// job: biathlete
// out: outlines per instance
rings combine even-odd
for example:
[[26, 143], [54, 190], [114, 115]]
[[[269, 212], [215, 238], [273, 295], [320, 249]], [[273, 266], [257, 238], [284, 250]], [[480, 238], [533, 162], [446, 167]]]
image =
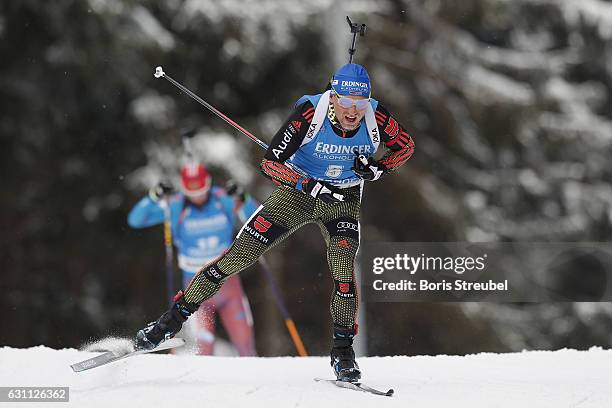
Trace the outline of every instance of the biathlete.
[[[181, 167], [181, 193], [169, 194], [172, 187], [162, 182], [153, 187], [147, 196], [143, 197], [133, 208], [128, 217], [128, 224], [134, 228], [144, 228], [164, 223], [164, 212], [161, 206], [161, 199], [166, 196], [170, 210], [170, 221], [174, 245], [178, 252], [178, 265], [181, 270], [183, 287], [187, 287], [202, 265], [212, 261], [222, 255], [231, 245], [237, 221], [246, 219], [257, 209], [257, 205], [251, 197], [240, 194], [229, 195], [225, 189], [212, 185], [212, 178], [205, 166], [201, 163], [193, 162]], [[217, 313], [235, 349], [242, 356], [256, 356], [252, 314], [238, 274], [227, 280], [219, 292], [202, 302], [191, 323], [190, 329], [196, 341], [197, 355], [212, 355], [214, 350]]]
[[[156, 321], [136, 333], [137, 346], [150, 349], [176, 334], [190, 315], [194, 313], [202, 303], [212, 296], [233, 276], [254, 263], [260, 256], [306, 224], [315, 223], [320, 227], [327, 246], [327, 258], [334, 284], [330, 307], [333, 323], [331, 353], [331, 364], [338, 380], [355, 382], [362, 376], [352, 347], [354, 337], [357, 333], [356, 316], [358, 304], [354, 267], [354, 261], [359, 246], [360, 232], [359, 224], [362, 189], [364, 180], [375, 181], [404, 164], [414, 153], [414, 143], [411, 137], [392, 115], [371, 96], [370, 78], [365, 68], [357, 64], [348, 64], [341, 67], [332, 77], [329, 89], [321, 94], [304, 96], [297, 101], [294, 111], [274, 137], [261, 163], [261, 172], [279, 186], [242, 227], [228, 251], [221, 257], [203, 266], [185, 289], [177, 294], [174, 305]], [[377, 161], [374, 155], [380, 147], [385, 151]]]

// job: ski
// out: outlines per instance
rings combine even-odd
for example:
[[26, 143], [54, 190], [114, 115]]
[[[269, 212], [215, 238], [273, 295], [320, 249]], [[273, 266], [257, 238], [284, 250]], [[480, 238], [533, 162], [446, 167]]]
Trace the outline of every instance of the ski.
[[339, 387], [358, 391], [367, 392], [375, 395], [390, 396], [394, 395], [394, 390], [390, 389], [386, 392], [375, 389], [364, 384], [360, 382], [351, 382], [335, 380], [331, 379], [315, 378], [314, 380], [318, 382], [326, 382], [331, 383]]
[[172, 338], [165, 341], [153, 349], [149, 350], [142, 349], [129, 352], [117, 352], [109, 351], [95, 357], [70, 365], [74, 372], [80, 372], [98, 367], [119, 360], [136, 355], [156, 352], [184, 346], [185, 342], [182, 338]]

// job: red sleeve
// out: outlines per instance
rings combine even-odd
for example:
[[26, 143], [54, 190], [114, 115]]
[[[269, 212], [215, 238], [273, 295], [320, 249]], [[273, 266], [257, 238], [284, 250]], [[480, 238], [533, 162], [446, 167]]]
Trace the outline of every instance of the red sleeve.
[[378, 127], [381, 131], [381, 138], [387, 150], [383, 157], [378, 163], [383, 165], [387, 172], [392, 172], [409, 160], [414, 152], [415, 145], [413, 139], [408, 133], [390, 113], [383, 107], [379, 104], [376, 110], [375, 115]]
[[291, 168], [284, 164], [299, 148], [308, 130], [310, 124], [314, 115], [314, 106], [308, 101], [295, 109], [274, 137], [260, 165], [261, 170], [263, 174], [277, 184], [283, 184], [292, 187], [296, 187], [296, 184], [302, 176]]

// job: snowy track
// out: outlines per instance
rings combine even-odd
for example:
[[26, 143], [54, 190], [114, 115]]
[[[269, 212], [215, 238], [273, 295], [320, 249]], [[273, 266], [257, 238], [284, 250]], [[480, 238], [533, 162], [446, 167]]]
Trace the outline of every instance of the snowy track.
[[[397, 394], [392, 397], [383, 397], [337, 388], [333, 385], [314, 382], [313, 377], [329, 377], [331, 373], [327, 359], [322, 357], [298, 358], [245, 358], [150, 355], [139, 356], [82, 373], [73, 373], [68, 365], [97, 354], [72, 350], [55, 350], [44, 347], [22, 349], [0, 348], [0, 386], [70, 386], [70, 402], [55, 405], [81, 407], [108, 407], [112, 406], [147, 407], [177, 406], [186, 407], [352, 407], [470, 407], [604, 407], [612, 405], [612, 351], [593, 349], [586, 351], [563, 350], [554, 352], [529, 352], [509, 354], [483, 354], [460, 357], [453, 356], [361, 358], [359, 362], [365, 374], [364, 383], [377, 388], [394, 388]], [[12, 404], [24, 408], [27, 404]], [[12, 405], [0, 403], [2, 407]]]

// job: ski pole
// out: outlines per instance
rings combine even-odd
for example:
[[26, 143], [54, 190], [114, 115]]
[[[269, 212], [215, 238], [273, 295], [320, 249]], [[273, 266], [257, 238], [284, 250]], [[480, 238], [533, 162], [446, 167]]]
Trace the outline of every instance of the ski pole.
[[277, 284], [263, 255], [258, 261], [266, 279], [272, 291], [275, 302], [283, 317], [285, 324], [294, 344], [299, 355], [303, 357], [308, 356], [307, 352], [302, 341], [296, 326], [287, 309]]
[[164, 213], [164, 221], [163, 225], [164, 229], [164, 243], [165, 247], [166, 269], [167, 297], [170, 307], [173, 303], [174, 291], [174, 266], [173, 245], [173, 241], [171, 227], [171, 215], [169, 202], [167, 197], [163, 197], [160, 203]]
[[157, 66], [154, 74], [155, 78], [163, 77], [183, 92], [192, 98], [212, 112], [227, 123], [249, 138], [265, 150], [268, 150], [268, 145], [259, 139], [221, 112], [184, 86], [166, 74], [161, 66]]
[[351, 48], [349, 48], [349, 63], [352, 63], [353, 56], [356, 51], [356, 36], [358, 32], [361, 37], [365, 36], [366, 28], [365, 24], [352, 23], [348, 15], [346, 18], [350, 28], [351, 32], [353, 35]]

